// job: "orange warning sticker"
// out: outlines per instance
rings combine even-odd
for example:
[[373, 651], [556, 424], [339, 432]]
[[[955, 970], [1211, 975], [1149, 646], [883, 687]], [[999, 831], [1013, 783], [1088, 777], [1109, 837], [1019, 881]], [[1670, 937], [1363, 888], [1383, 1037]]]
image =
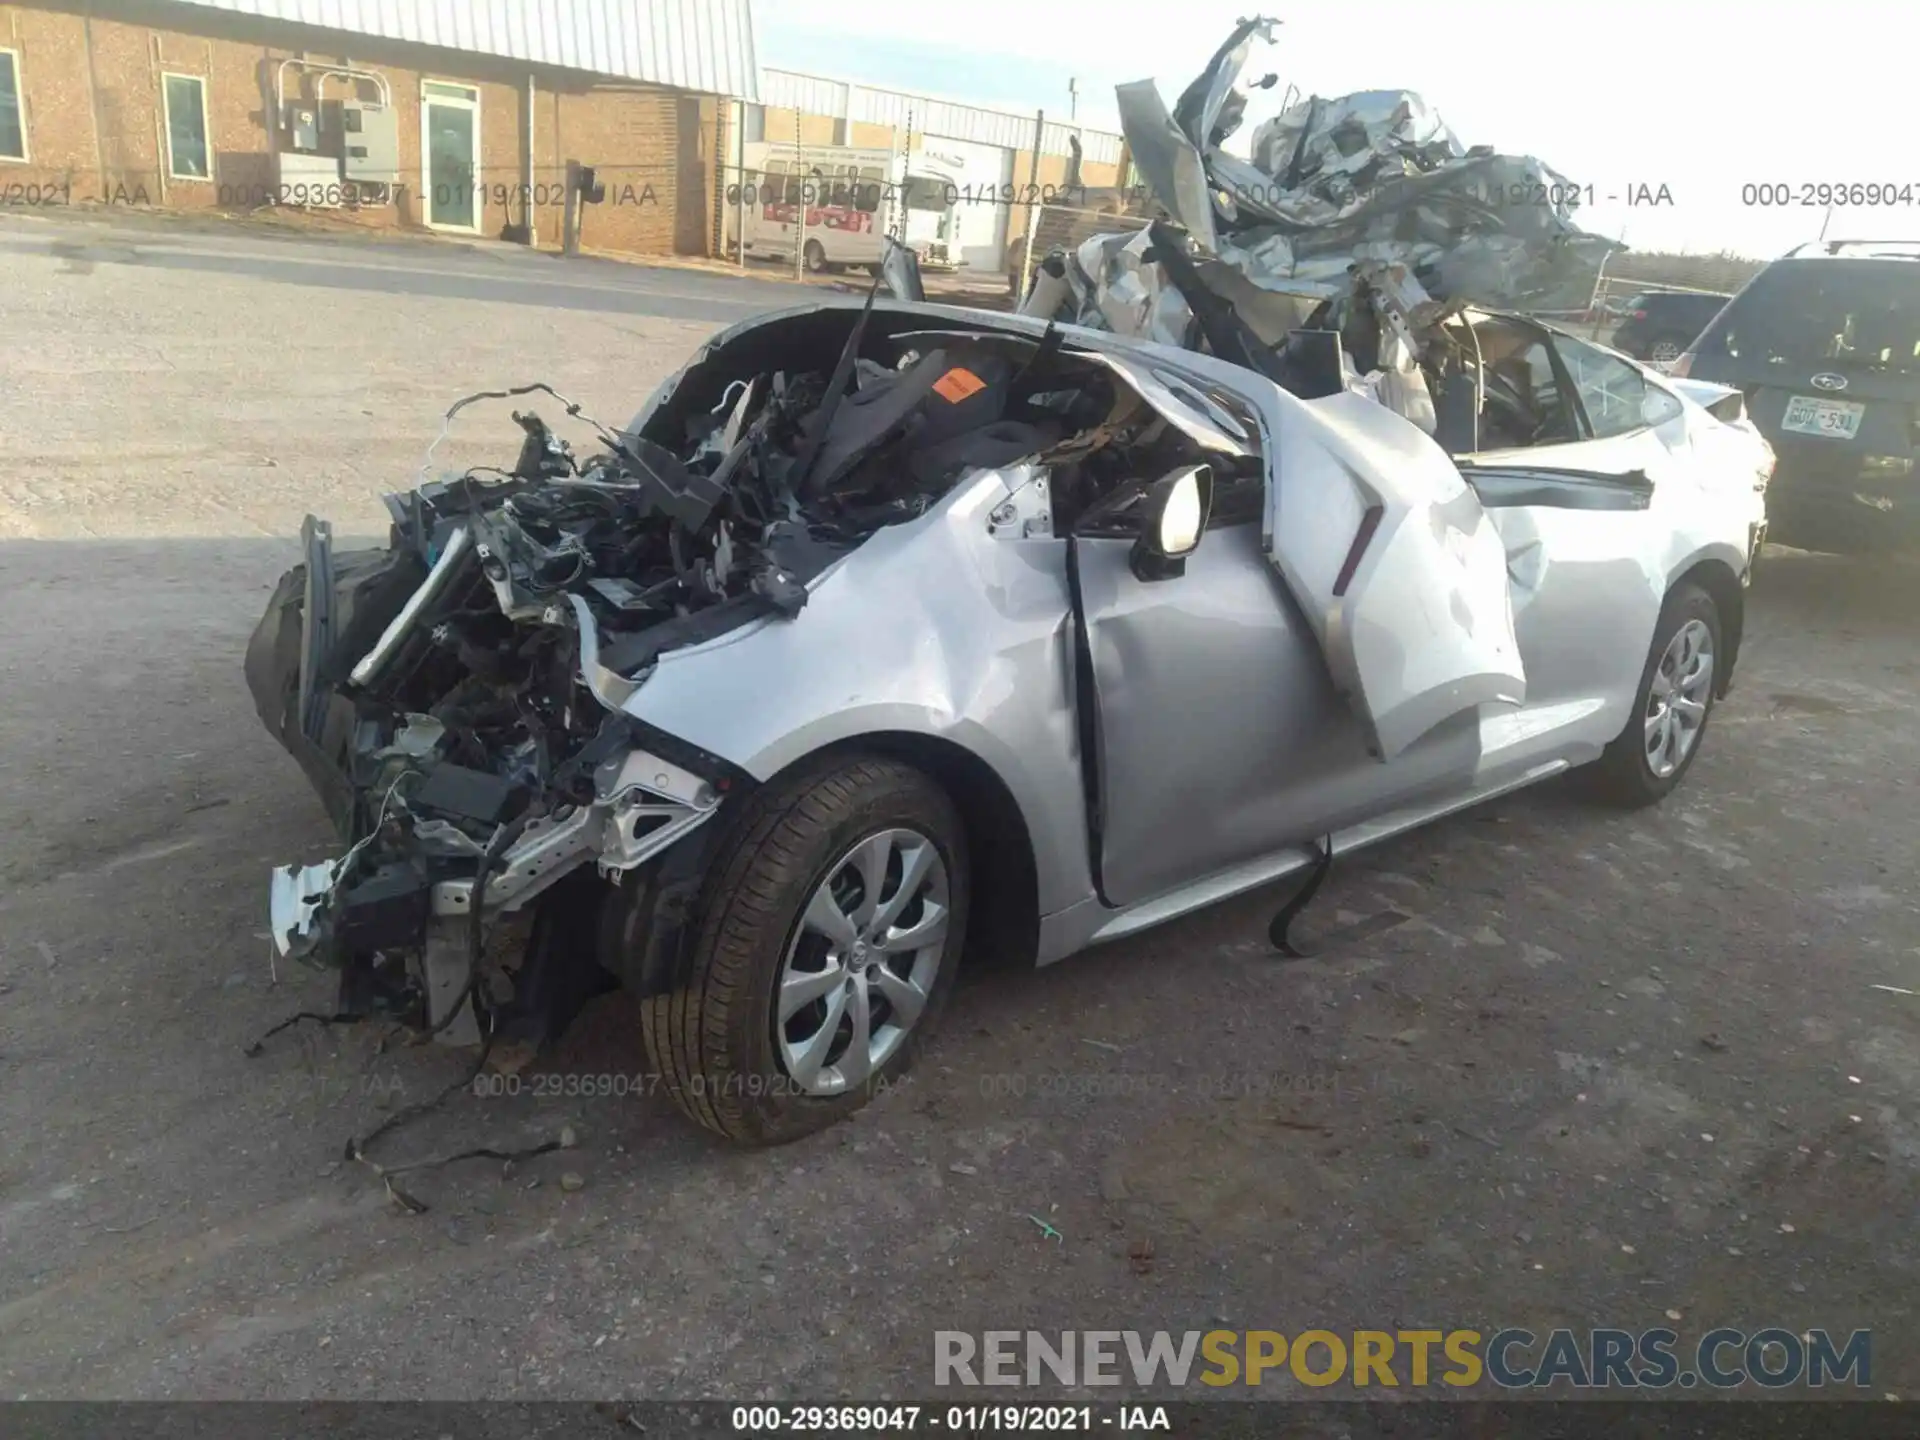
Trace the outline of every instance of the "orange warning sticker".
[[934, 391], [950, 403], [958, 403], [986, 388], [985, 382], [965, 368], [955, 367], [945, 372], [933, 387]]

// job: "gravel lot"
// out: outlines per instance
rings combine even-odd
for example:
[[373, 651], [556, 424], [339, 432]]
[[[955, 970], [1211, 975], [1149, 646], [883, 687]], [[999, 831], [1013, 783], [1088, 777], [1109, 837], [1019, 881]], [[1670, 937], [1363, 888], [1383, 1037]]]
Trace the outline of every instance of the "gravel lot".
[[[390, 1141], [390, 1155], [542, 1140], [572, 1124], [580, 1146], [517, 1167], [472, 1161], [419, 1179], [428, 1214], [400, 1215], [365, 1169], [338, 1163], [344, 1139], [460, 1073], [454, 1056], [306, 1026], [242, 1055], [265, 1026], [332, 999], [322, 977], [269, 971], [263, 915], [268, 864], [325, 853], [329, 831], [295, 767], [260, 730], [240, 677], [241, 648], [307, 509], [371, 533], [381, 490], [405, 488], [450, 399], [485, 386], [542, 378], [617, 421], [719, 321], [564, 307], [144, 262], [138, 253], [1, 251], [0, 520], [0, 1357], [0, 1395], [41, 1397], [928, 1396], [935, 1328], [1625, 1327], [1874, 1328], [1874, 1392], [1920, 1392], [1913, 1333], [1920, 1122], [1920, 994], [1920, 966], [1915, 894], [1919, 570], [1774, 553], [1755, 589], [1741, 677], [1684, 789], [1660, 811], [1622, 819], [1552, 784], [1355, 857], [1338, 867], [1310, 919], [1328, 927], [1395, 911], [1405, 922], [1312, 961], [1276, 961], [1263, 939], [1272, 899], [1253, 897], [1041, 972], [967, 976], [920, 1071], [849, 1125], [776, 1153], [723, 1150], [676, 1116], [647, 1073], [631, 1004], [601, 1000], [519, 1096], [464, 1097]], [[444, 458], [493, 461], [517, 445], [503, 408], [464, 417]], [[567, 1077], [623, 1076], [621, 1098], [567, 1095]]]

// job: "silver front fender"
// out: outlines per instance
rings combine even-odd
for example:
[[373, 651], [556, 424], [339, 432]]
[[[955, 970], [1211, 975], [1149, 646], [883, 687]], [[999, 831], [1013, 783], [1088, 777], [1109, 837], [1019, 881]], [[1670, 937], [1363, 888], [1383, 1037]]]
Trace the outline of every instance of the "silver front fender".
[[982, 472], [914, 521], [882, 529], [813, 582], [807, 606], [796, 618], [763, 621], [701, 645], [667, 653], [622, 707], [632, 716], [720, 756], [763, 782], [822, 747], [881, 733], [933, 737], [961, 746], [993, 769], [1019, 806], [1032, 839], [1042, 913], [1083, 900], [1092, 891], [1072, 685], [1071, 605], [1063, 541], [991, 533], [989, 516], [1011, 493], [1001, 472]]

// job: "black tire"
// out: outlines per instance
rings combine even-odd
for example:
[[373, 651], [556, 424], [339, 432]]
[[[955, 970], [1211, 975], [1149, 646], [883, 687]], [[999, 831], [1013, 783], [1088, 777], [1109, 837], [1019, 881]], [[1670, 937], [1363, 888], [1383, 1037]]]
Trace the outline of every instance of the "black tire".
[[1693, 620], [1702, 620], [1711, 636], [1715, 667], [1726, 661], [1719, 612], [1709, 593], [1685, 581], [1668, 593], [1656, 625], [1630, 717], [1621, 734], [1611, 743], [1588, 774], [1596, 797], [1622, 808], [1639, 808], [1658, 803], [1678, 786], [1703, 748], [1721, 678], [1717, 668], [1705, 699], [1706, 711], [1692, 745], [1671, 775], [1655, 775], [1646, 750], [1646, 721], [1651, 707], [1653, 679], [1670, 644], [1683, 626]]
[[[1660, 334], [1648, 341], [1645, 348], [1645, 359], [1650, 363], [1670, 363], [1686, 350], [1691, 337], [1674, 334]], [[1669, 355], [1663, 356], [1659, 353], [1662, 347], [1669, 347], [1673, 352]]]
[[[689, 974], [679, 989], [642, 1000], [643, 1041], [671, 1096], [687, 1117], [731, 1141], [751, 1146], [780, 1144], [811, 1134], [849, 1115], [901, 1077], [939, 1018], [963, 951], [970, 890], [963, 824], [948, 795], [929, 777], [905, 763], [879, 757], [842, 754], [777, 779], [750, 797], [719, 847], [703, 891], [699, 929]], [[860, 838], [896, 826], [914, 829], [933, 842], [946, 866], [951, 919], [926, 1007], [897, 1050], [864, 1084], [827, 1098], [806, 1094], [783, 1072], [772, 1027], [775, 990], [790, 940], [814, 891]]]
[[805, 243], [803, 251], [805, 269], [811, 274], [825, 274], [829, 268], [822, 243], [816, 240], [810, 240]]

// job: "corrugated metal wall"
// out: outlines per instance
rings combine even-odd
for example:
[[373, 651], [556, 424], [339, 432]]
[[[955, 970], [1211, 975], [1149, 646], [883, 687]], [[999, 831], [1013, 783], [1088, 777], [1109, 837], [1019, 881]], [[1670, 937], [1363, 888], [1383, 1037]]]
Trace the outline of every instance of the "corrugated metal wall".
[[[1034, 116], [974, 106], [844, 80], [768, 67], [762, 71], [761, 98], [766, 105], [906, 130], [909, 124], [918, 133], [1025, 151], [1032, 145]], [[1045, 127], [1042, 152], [1066, 157], [1070, 152], [1068, 135], [1079, 134], [1085, 160], [1092, 163], [1117, 164], [1121, 147], [1120, 135], [1049, 120]]]
[[759, 101], [761, 97], [750, 0], [180, 0], [184, 3], [324, 28], [568, 68], [614, 77]]

